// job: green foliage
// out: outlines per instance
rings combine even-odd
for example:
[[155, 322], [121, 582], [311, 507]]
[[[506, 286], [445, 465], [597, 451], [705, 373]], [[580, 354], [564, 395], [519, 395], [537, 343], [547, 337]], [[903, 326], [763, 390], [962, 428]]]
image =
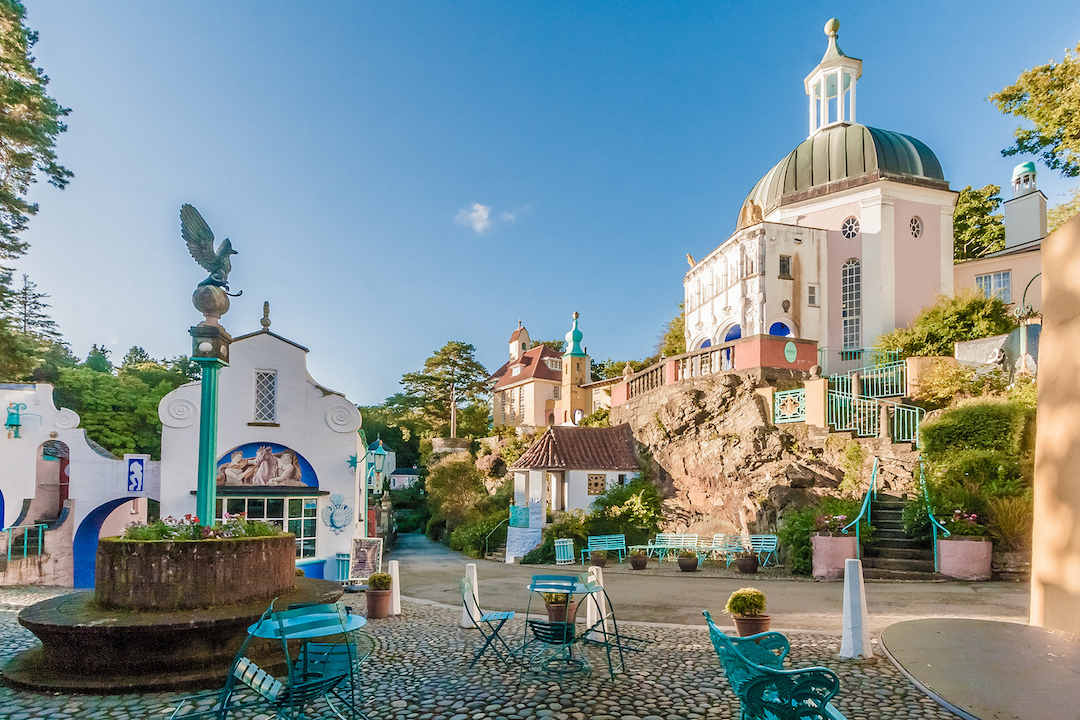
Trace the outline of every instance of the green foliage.
[[104, 345], [93, 344], [91, 349], [87, 356], [85, 363], [86, 367], [97, 372], [104, 373], [111, 373], [114, 368], [109, 358], [111, 351]]
[[446, 534], [447, 522], [444, 518], [432, 516], [428, 521], [425, 530], [425, 534], [428, 539], [437, 542], [441, 542]]
[[475, 348], [470, 344], [458, 341], [449, 341], [426, 360], [422, 370], [404, 374], [401, 381], [406, 392], [387, 400], [393, 400], [396, 411], [434, 432], [449, 431], [451, 399], [455, 397], [460, 413], [467, 412], [471, 406], [481, 405], [485, 410], [479, 411], [472, 406], [473, 415], [481, 413], [486, 418], [487, 371], [475, 358]]
[[1050, 208], [1047, 212], [1047, 218], [1048, 232], [1052, 233], [1061, 227], [1073, 217], [1080, 213], [1080, 186], [1071, 190], [1069, 198], [1061, 203]]
[[623, 376], [626, 365], [629, 363], [631, 370], [635, 373], [646, 368], [654, 362], [656, 358], [651, 358], [641, 361], [632, 360], [628, 361], [622, 360], [615, 360], [610, 358], [603, 361], [591, 361], [591, 376], [594, 381], [597, 380], [608, 379]]
[[596, 410], [582, 419], [578, 426], [587, 427], [610, 427], [610, 408], [602, 407]]
[[616, 485], [603, 494], [597, 497], [593, 504], [593, 511], [584, 519], [588, 535], [624, 534], [628, 545], [643, 544], [658, 531], [662, 520], [662, 499], [657, 489], [651, 482], [638, 478], [620, 486]]
[[9, 319], [0, 317], [0, 381], [11, 382], [26, 376], [33, 370], [38, 363], [37, 351], [38, 347], [34, 341], [13, 328]]
[[844, 471], [844, 477], [838, 489], [845, 495], [854, 494], [858, 489], [861, 470], [866, 458], [866, 453], [861, 443], [852, 440], [847, 442], [843, 452], [842, 467]]
[[758, 589], [751, 587], [745, 587], [732, 592], [724, 608], [724, 612], [729, 614], [747, 617], [760, 616], [765, 614], [766, 604], [766, 596]]
[[368, 589], [377, 591], [388, 590], [392, 588], [392, 576], [387, 573], [374, 573], [368, 577]]
[[127, 368], [146, 363], [154, 363], [153, 359], [141, 346], [132, 346], [121, 361], [121, 368]]
[[1033, 522], [1033, 505], [1030, 493], [1020, 496], [991, 498], [988, 502], [988, 531], [1002, 549], [1016, 551], [1030, 546]]
[[905, 533], [916, 539], [926, 540], [932, 538], [932, 527], [927, 509], [926, 501], [922, 493], [913, 493], [906, 501], [902, 514], [902, 520]]
[[1063, 175], [1070, 177], [1080, 175], [1080, 43], [1074, 51], [1065, 50], [1064, 60], [1052, 62], [1023, 71], [1015, 83], [992, 95], [988, 99], [996, 104], [1000, 111], [1027, 120], [1034, 128], [1017, 127], [1014, 133], [1016, 143], [1002, 151], [1002, 155], [1033, 154], [1039, 156], [1048, 167], [1060, 170]]
[[428, 507], [426, 495], [424, 493], [425, 481], [421, 479], [409, 487], [389, 491], [398, 533], [409, 533], [425, 528], [431, 516], [431, 512]]
[[370, 443], [380, 438], [390, 447], [394, 449], [398, 467], [418, 467], [421, 463], [421, 430], [406, 417], [402, 417], [395, 413], [393, 407], [385, 405], [359, 407], [363, 421], [363, 429]]
[[898, 328], [879, 337], [876, 347], [881, 350], [898, 350], [903, 357], [917, 356], [952, 356], [956, 342], [964, 341], [1008, 333], [1017, 326], [1005, 304], [998, 297], [988, 298], [974, 288], [957, 293], [954, 297], [940, 296], [934, 304], [922, 310], [916, 318], [906, 328]]
[[680, 302], [678, 314], [671, 318], [663, 332], [659, 335], [657, 345], [655, 349], [656, 355], [667, 357], [681, 354], [686, 352], [685, 335], [685, 317], [684, 304]]
[[552, 340], [532, 340], [530, 349], [541, 346], [545, 346], [556, 352], [561, 353], [565, 352], [566, 346], [565, 340], [556, 339]]
[[969, 185], [959, 192], [953, 220], [954, 248], [954, 260], [961, 260], [978, 258], [992, 252], [1004, 249], [1005, 233], [1002, 215], [997, 212], [1001, 205], [1000, 186], [990, 184], [979, 190], [975, 190]]
[[[859, 515], [860, 502], [849, 498], [823, 498], [818, 504], [797, 508], [787, 508], [782, 515], [777, 532], [779, 541], [787, 550], [788, 563], [793, 575], [810, 575], [812, 571], [812, 548], [811, 537], [815, 530], [818, 518], [825, 515], [834, 516], [845, 515], [850, 521]], [[860, 537], [864, 542], [871, 536], [873, 528], [863, 520], [859, 526]], [[855, 532], [853, 527], [849, 532]]]
[[16, 323], [16, 329], [24, 335], [44, 343], [58, 342], [61, 336], [58, 326], [45, 311], [51, 306], [43, 301], [50, 296], [42, 292], [37, 292], [37, 285], [29, 280], [29, 276], [25, 272], [22, 276], [23, 285], [14, 294], [12, 305], [12, 316]]
[[51, 185], [63, 189], [74, 174], [58, 164], [54, 149], [57, 136], [68, 128], [61, 120], [69, 111], [46, 93], [48, 79], [36, 65], [30, 51], [38, 38], [38, 34], [24, 26], [25, 10], [22, 4], [13, 0], [1, 0], [0, 5], [0, 61], [3, 67], [0, 83], [0, 165], [0, 260], [15, 258], [26, 252], [27, 244], [18, 237], [26, 229], [29, 217], [37, 213], [38, 205], [27, 202], [26, 195], [41, 173]]
[[924, 457], [932, 461], [942, 460], [959, 450], [987, 450], [1003, 452], [1018, 459], [1028, 439], [1028, 426], [1032, 416], [1031, 410], [1021, 404], [986, 398], [963, 402], [934, 420], [922, 424], [920, 432]]
[[153, 519], [146, 523], [132, 523], [126, 527], [121, 539], [143, 541], [184, 541], [249, 537], [276, 537], [283, 533], [277, 526], [258, 520], [248, 520], [244, 513], [231, 515], [226, 515], [224, 521], [207, 526], [201, 525], [197, 517], [187, 513], [181, 520], [170, 516], [164, 519]]
[[478, 471], [471, 460], [446, 460], [434, 467], [429, 474], [426, 483], [427, 495], [433, 516], [446, 520], [447, 529], [451, 531], [465, 519], [471, 509], [487, 494]]
[[533, 435], [529, 434], [523, 434], [521, 435], [513, 434], [507, 443], [500, 448], [498, 452], [502, 459], [506, 467], [510, 467], [534, 443], [537, 438]]
[[1026, 490], [1022, 476], [1018, 457], [1009, 453], [983, 449], [961, 449], [950, 452], [935, 465], [937, 482], [950, 486], [962, 486], [973, 483], [989, 496], [1020, 495]]

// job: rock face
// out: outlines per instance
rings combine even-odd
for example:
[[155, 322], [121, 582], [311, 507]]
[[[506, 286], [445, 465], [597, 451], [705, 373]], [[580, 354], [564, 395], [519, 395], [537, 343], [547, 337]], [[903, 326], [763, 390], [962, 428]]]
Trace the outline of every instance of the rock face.
[[698, 378], [659, 388], [611, 410], [611, 424], [629, 422], [636, 438], [653, 456], [656, 482], [666, 493], [665, 510], [668, 531], [696, 532], [700, 534], [745, 532], [756, 533], [774, 532], [779, 512], [789, 505], [800, 506], [813, 503], [823, 496], [847, 494], [861, 498], [867, 489], [874, 456], [881, 458], [878, 490], [898, 494], [910, 491], [912, 469], [919, 455], [907, 445], [894, 446], [888, 439], [853, 440], [848, 434], [827, 435], [826, 431], [799, 423], [771, 426], [763, 397], [755, 390], [755, 377], [730, 373], [722, 375]]

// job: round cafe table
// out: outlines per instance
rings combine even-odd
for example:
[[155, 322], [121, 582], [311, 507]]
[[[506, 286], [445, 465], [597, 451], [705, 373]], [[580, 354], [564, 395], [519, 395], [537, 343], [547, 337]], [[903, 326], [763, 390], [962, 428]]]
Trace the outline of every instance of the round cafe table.
[[[310, 639], [339, 633], [334, 632], [326, 633], [326, 626], [294, 632], [289, 632], [289, 628], [308, 624], [314, 621], [324, 620], [325, 621], [338, 619], [338, 615], [331, 613], [313, 613], [285, 619], [281, 624], [289, 639]], [[249, 626], [248, 633], [256, 637], [267, 639], [279, 639], [281, 635], [281, 630], [277, 621], [270, 617], [260, 622]], [[366, 626], [366, 618], [360, 615], [348, 614], [346, 618], [345, 626], [342, 632], [350, 632]]]

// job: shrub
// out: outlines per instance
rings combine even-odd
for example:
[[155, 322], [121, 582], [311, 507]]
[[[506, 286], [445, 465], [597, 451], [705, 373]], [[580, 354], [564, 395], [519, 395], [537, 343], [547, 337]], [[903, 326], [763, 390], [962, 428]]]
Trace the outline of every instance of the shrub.
[[392, 586], [392, 576], [387, 573], [373, 573], [368, 579], [368, 588], [371, 590], [389, 590]]
[[957, 451], [973, 449], [999, 451], [1018, 458], [1026, 445], [1031, 410], [1021, 404], [986, 398], [980, 398], [965, 402], [944, 413], [938, 419], [922, 424], [920, 433], [924, 456], [931, 460], [937, 460]]
[[485, 549], [485, 541], [489, 548], [497, 548], [505, 542], [507, 534], [507, 524], [502, 522], [508, 518], [509, 510], [504, 510], [493, 514], [472, 516], [452, 531], [449, 538], [449, 549], [462, 552], [473, 557], [481, 557]]
[[750, 587], [735, 590], [730, 596], [724, 609], [725, 613], [741, 616], [757, 616], [764, 615], [766, 607], [766, 597], [760, 590]]
[[679, 552], [678, 557], [687, 559], [692, 558], [697, 558], [697, 554], [695, 551], [688, 549], [684, 549]]
[[437, 517], [431, 517], [428, 521], [425, 530], [426, 537], [435, 542], [441, 542], [446, 532], [446, 528], [447, 524], [445, 519]]
[[[787, 509], [782, 515], [777, 534], [780, 542], [786, 550], [788, 562], [792, 574], [807, 575], [812, 574], [812, 549], [811, 538], [818, 518], [824, 516], [856, 518], [861, 508], [860, 502], [850, 498], [823, 498], [818, 504], [795, 509]], [[871, 536], [873, 529], [864, 519], [859, 526], [860, 539], [864, 542]]]
[[248, 520], [245, 513], [231, 514], [226, 513], [222, 522], [209, 526], [200, 526], [198, 517], [188, 514], [182, 519], [178, 520], [170, 516], [163, 519], [153, 520], [147, 523], [132, 523], [126, 527], [122, 538], [126, 540], [151, 541], [156, 540], [190, 541], [190, 540], [236, 538], [241, 537], [273, 537], [282, 534], [282, 530], [276, 526], [260, 520]]
[[1003, 497], [993, 498], [988, 501], [988, 531], [1003, 550], [1019, 550], [1030, 546], [1033, 521], [1033, 506], [1029, 496]]
[[899, 350], [903, 356], [951, 356], [956, 342], [964, 341], [1008, 333], [1016, 327], [1016, 322], [1001, 299], [996, 297], [988, 298], [979, 290], [972, 288], [957, 293], [952, 296], [939, 296], [934, 304], [923, 309], [907, 327], [896, 329], [879, 337], [876, 348], [887, 350]]

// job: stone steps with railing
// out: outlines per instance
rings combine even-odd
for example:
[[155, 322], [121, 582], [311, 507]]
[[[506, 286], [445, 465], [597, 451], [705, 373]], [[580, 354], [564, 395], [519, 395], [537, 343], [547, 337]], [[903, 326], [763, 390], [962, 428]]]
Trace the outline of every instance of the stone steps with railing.
[[905, 503], [903, 499], [880, 494], [872, 505], [872, 523], [875, 529], [874, 539], [863, 549], [864, 577], [869, 579], [910, 580], [937, 580], [942, 578], [935, 572], [933, 549], [924, 541], [910, 537], [903, 529], [902, 513]]

